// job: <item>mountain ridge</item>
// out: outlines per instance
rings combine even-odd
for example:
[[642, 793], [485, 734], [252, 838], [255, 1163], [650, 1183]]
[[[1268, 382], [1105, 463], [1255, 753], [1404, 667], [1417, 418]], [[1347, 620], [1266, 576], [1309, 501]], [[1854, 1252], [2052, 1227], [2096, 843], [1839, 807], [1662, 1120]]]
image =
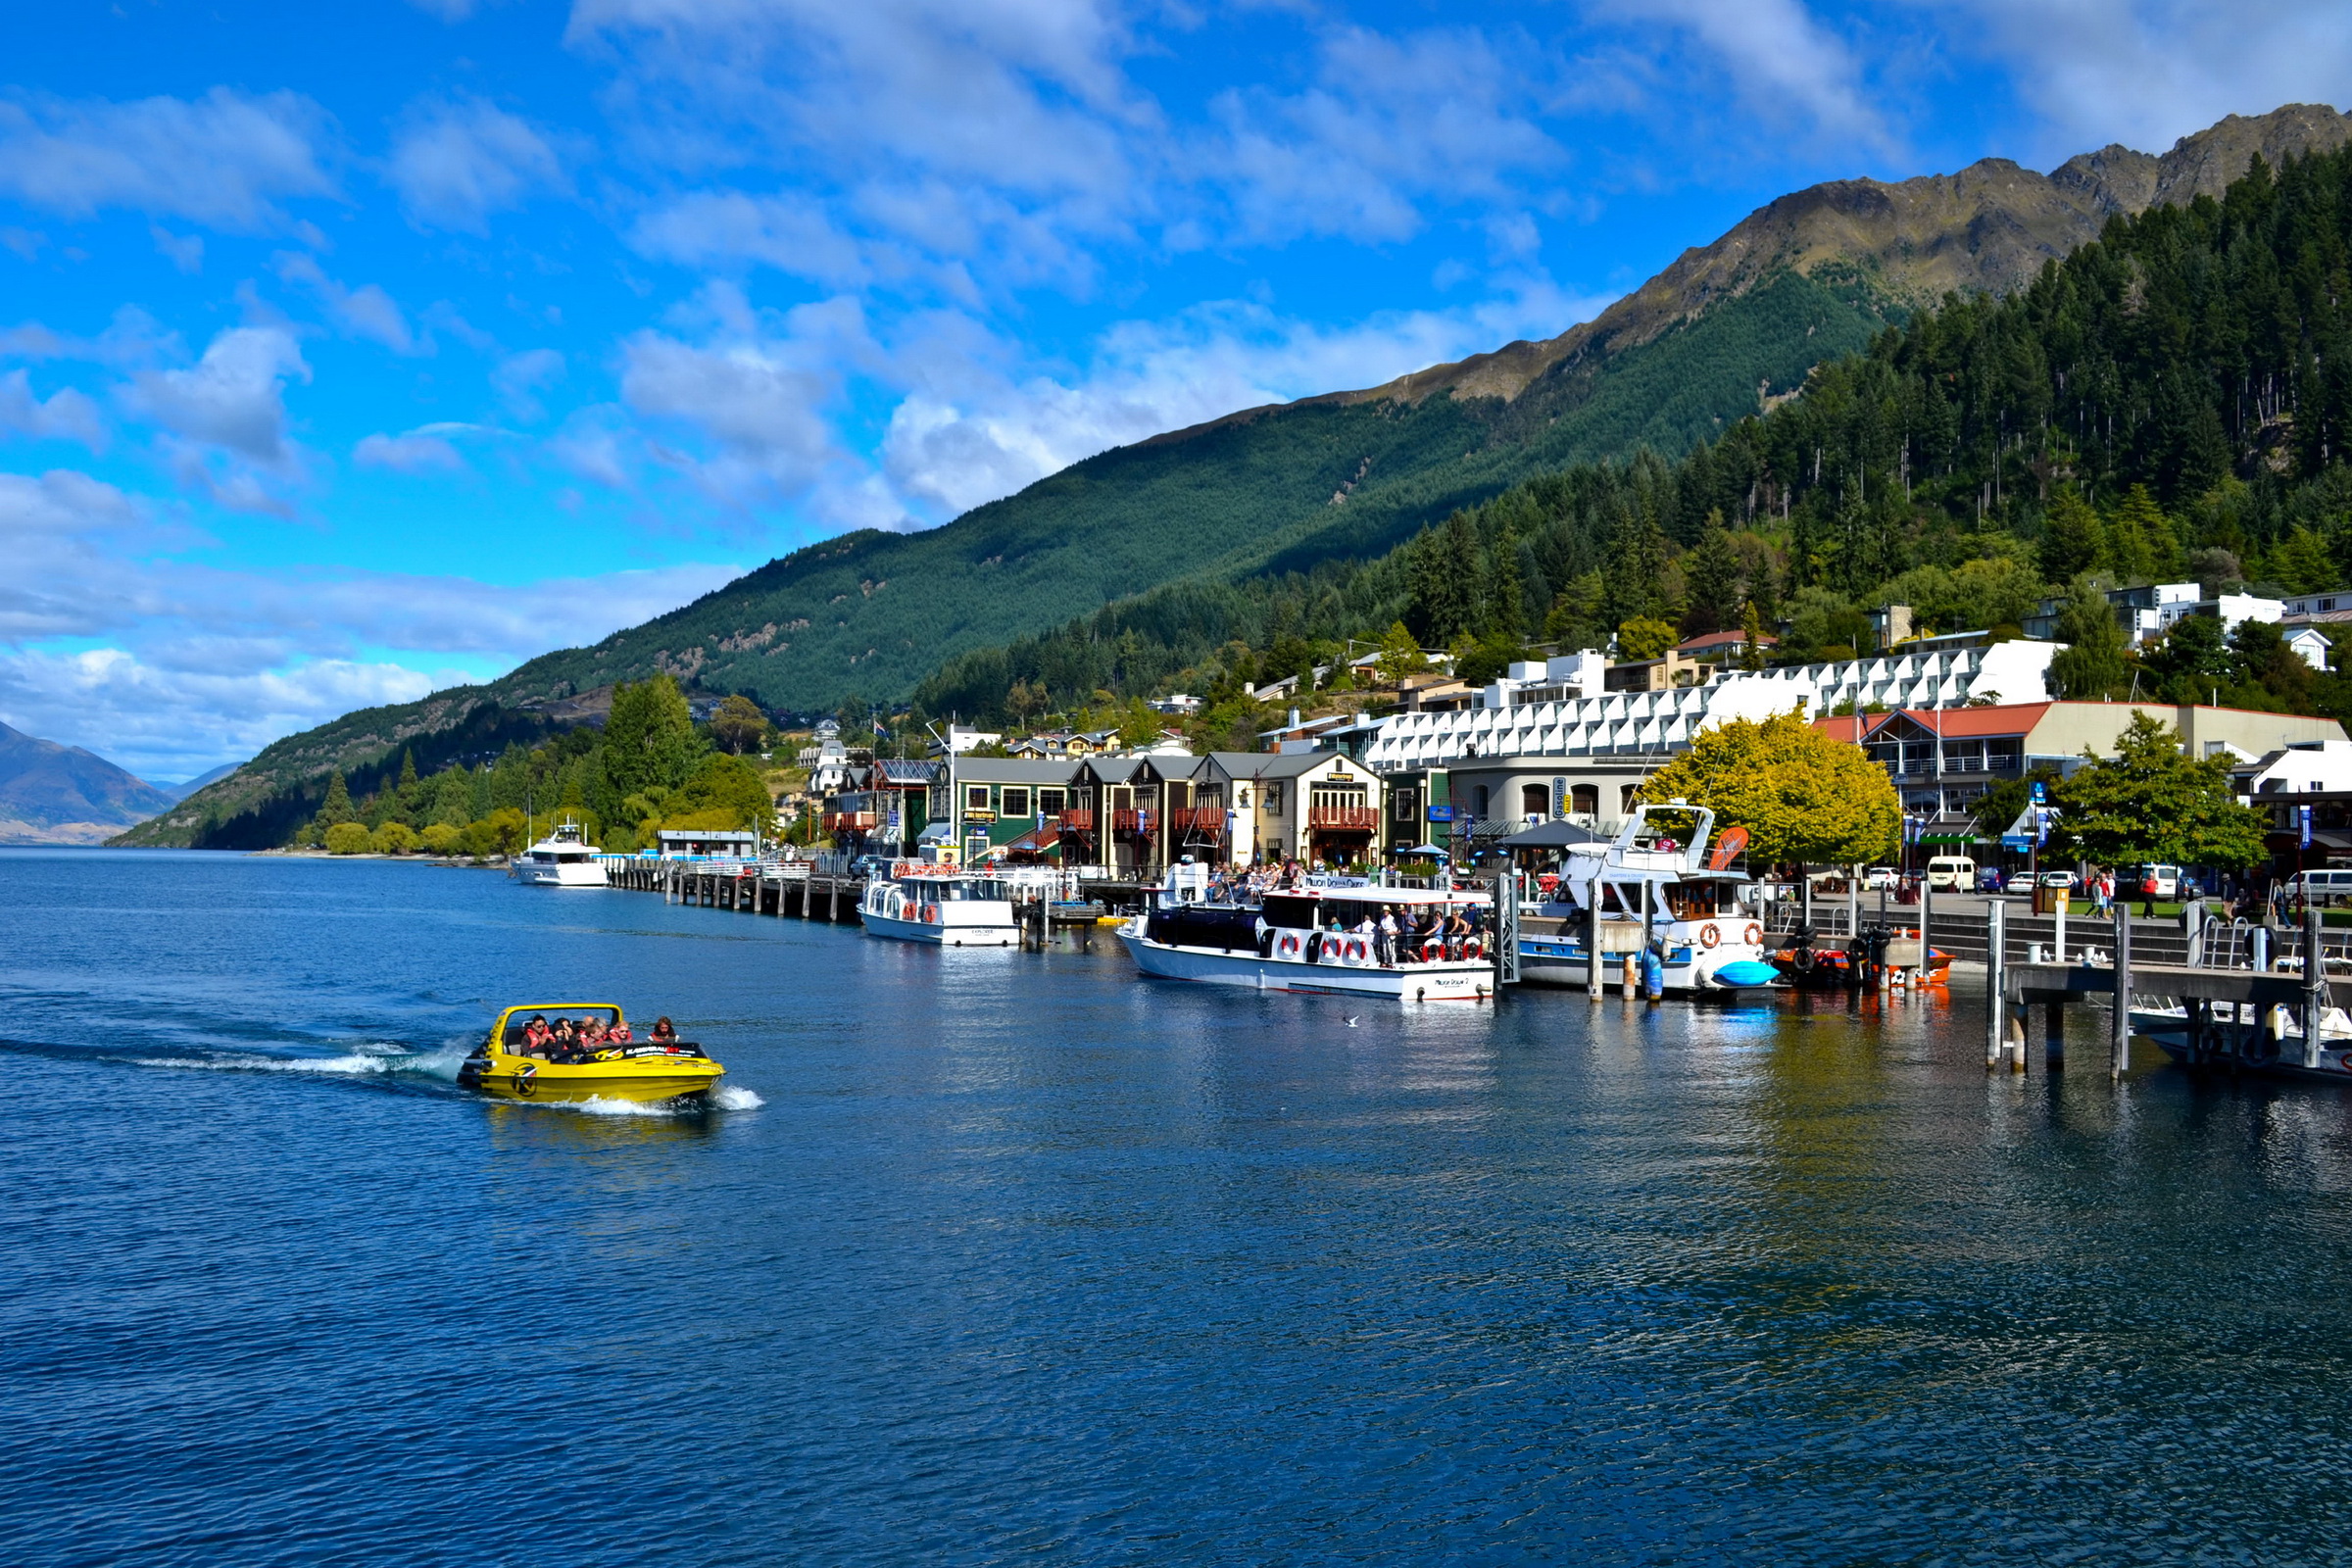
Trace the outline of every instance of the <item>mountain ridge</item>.
[[0, 721], [0, 845], [61, 845], [95, 844], [172, 806], [173, 798], [90, 751], [30, 736]]

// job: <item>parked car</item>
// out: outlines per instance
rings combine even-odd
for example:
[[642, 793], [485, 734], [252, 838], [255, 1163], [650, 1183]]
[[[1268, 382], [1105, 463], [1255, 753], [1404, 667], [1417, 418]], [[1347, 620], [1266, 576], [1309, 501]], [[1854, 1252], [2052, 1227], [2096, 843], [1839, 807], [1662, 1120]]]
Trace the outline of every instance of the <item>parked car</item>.
[[2077, 878], [2073, 872], [2064, 870], [2051, 870], [2040, 873], [2039, 882], [2041, 887], [2070, 890], [2077, 886]]
[[1975, 883], [1976, 891], [1982, 894], [1998, 894], [2004, 892], [2004, 875], [1998, 866], [1985, 866], [1978, 869]]
[[1927, 884], [1936, 891], [1967, 891], [1977, 878], [1977, 868], [1972, 858], [1959, 856], [1933, 857], [1928, 862]]
[[2146, 864], [2132, 867], [2117, 879], [2118, 895], [2149, 899], [2173, 900], [2180, 895], [2180, 868], [2167, 864]]
[[890, 862], [887, 858], [872, 854], [864, 854], [854, 858], [849, 865], [849, 874], [852, 878], [865, 880], [887, 870]]
[[1895, 868], [1887, 866], [1872, 866], [1863, 873], [1862, 885], [1865, 890], [1875, 891], [1884, 889], [1888, 890], [1894, 889], [1899, 884], [1900, 876]]

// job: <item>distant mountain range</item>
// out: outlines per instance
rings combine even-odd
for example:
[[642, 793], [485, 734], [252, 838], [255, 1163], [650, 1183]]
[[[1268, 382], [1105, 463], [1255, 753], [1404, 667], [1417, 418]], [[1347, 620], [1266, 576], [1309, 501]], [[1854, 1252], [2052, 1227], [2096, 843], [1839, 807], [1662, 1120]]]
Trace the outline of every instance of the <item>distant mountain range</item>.
[[[0, 844], [96, 844], [172, 806], [179, 796], [154, 787], [91, 752], [32, 737], [0, 723]], [[220, 775], [218, 771], [183, 787], [196, 790]]]
[[1379, 555], [1427, 523], [1541, 472], [1647, 448], [1671, 455], [1802, 386], [1815, 365], [1863, 348], [1882, 327], [1949, 291], [2005, 293], [2098, 233], [2110, 217], [2219, 194], [2259, 154], [2273, 163], [2352, 140], [2352, 118], [2326, 107], [2289, 106], [2256, 119], [2231, 117], [2156, 156], [2114, 145], [2040, 174], [2000, 159], [1903, 181], [1836, 180], [1777, 199], [1580, 326], [1368, 388], [1245, 411], [1094, 457], [933, 531], [905, 535], [863, 530], [795, 552], [681, 609], [584, 648], [549, 653], [492, 683], [352, 715], [273, 745], [231, 778], [203, 789], [124, 841], [184, 844], [269, 842], [319, 792], [327, 768], [369, 766], [416, 747], [418, 763], [561, 725], [555, 710], [569, 700], [662, 670], [711, 691], [744, 691], [774, 710], [827, 711], [848, 695], [896, 701], [953, 655], [1061, 625], [1109, 602], [1187, 577], [1235, 577]]

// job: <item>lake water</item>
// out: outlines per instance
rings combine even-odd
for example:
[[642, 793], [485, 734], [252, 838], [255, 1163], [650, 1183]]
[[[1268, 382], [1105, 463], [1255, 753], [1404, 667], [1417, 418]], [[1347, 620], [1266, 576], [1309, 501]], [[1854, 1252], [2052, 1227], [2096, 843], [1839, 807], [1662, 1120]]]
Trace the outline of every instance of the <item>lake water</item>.
[[[13, 1077], [0, 1171], [0, 1556], [10, 1563], [1840, 1563], [2343, 1561], [2352, 1533], [2352, 1101], [2333, 1091], [2191, 1079], [2149, 1058], [2112, 1090], [2085, 1034], [2072, 1076], [1986, 1077], [1975, 1000], [1699, 1010], [1526, 991], [1499, 1006], [1414, 1010], [1138, 981], [1123, 954], [928, 953], [815, 924], [667, 906], [652, 895], [520, 890], [496, 874], [400, 863], [0, 852], [0, 1062]], [[728, 1064], [732, 1109], [628, 1116], [474, 1100], [451, 1084], [457, 1058], [498, 1004], [574, 996], [672, 1013]]]

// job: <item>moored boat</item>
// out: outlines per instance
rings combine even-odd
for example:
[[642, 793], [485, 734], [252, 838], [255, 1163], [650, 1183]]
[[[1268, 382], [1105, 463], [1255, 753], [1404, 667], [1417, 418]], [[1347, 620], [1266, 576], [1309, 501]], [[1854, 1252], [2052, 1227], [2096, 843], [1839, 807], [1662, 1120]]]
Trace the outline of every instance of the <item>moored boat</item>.
[[1761, 922], [1740, 897], [1751, 879], [1731, 867], [1745, 846], [1745, 831], [1736, 827], [1715, 839], [1713, 810], [1679, 803], [1639, 807], [1608, 845], [1570, 845], [1553, 893], [1524, 906], [1519, 927], [1520, 976], [1531, 983], [1582, 987], [1590, 984], [1595, 940], [1598, 946], [1603, 985], [1614, 984], [1624, 958], [1647, 956], [1661, 991], [1691, 995], [1770, 990], [1786, 984], [1768, 957]]
[[1015, 898], [1022, 889], [1016, 875], [918, 862], [900, 862], [868, 880], [858, 908], [865, 933], [876, 937], [947, 947], [1012, 947], [1020, 940], [1015, 918]]
[[556, 825], [549, 835], [515, 856], [510, 865], [510, 876], [524, 885], [574, 888], [603, 888], [609, 885], [608, 873], [596, 847], [584, 844], [581, 826], [568, 817]]
[[[574, 1102], [597, 1099], [654, 1102], [706, 1097], [726, 1070], [693, 1042], [610, 1039], [612, 1032], [628, 1030], [624, 1013], [616, 1004], [520, 1004], [503, 1009], [487, 1035], [460, 1066], [459, 1085], [503, 1098]], [[559, 1045], [539, 1036], [534, 1023], [547, 1024], [562, 1019], [600, 1026], [608, 1037], [590, 1044]]]
[[[1122, 926], [1118, 933], [1145, 976], [1272, 990], [1362, 996], [1415, 1002], [1489, 1000], [1495, 990], [1495, 967], [1490, 951], [1493, 899], [1488, 893], [1387, 887], [1328, 878], [1325, 883], [1267, 893], [1258, 905], [1203, 903], [1182, 884], [1161, 890], [1152, 909]], [[1402, 926], [1456, 925], [1451, 935], [1387, 937], [1376, 929], [1385, 913]]]

